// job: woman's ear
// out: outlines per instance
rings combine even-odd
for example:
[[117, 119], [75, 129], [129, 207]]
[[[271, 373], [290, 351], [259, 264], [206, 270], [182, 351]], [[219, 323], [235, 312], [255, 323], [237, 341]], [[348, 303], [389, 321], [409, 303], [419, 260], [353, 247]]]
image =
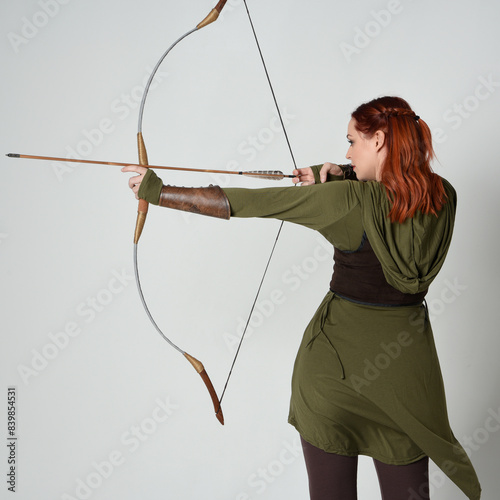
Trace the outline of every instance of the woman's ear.
[[384, 147], [385, 143], [385, 133], [381, 130], [377, 130], [379, 131], [376, 131], [373, 137], [374, 142], [376, 150], [376, 152], [378, 152]]

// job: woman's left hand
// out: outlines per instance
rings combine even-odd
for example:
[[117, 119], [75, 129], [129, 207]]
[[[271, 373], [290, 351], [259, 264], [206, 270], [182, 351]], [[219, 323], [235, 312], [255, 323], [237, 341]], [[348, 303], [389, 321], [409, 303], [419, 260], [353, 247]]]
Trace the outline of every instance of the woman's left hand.
[[121, 169], [122, 172], [135, 172], [139, 174], [130, 178], [128, 182], [129, 186], [135, 194], [136, 199], [139, 199], [138, 194], [139, 189], [145, 175], [148, 170], [146, 167], [130, 165]]

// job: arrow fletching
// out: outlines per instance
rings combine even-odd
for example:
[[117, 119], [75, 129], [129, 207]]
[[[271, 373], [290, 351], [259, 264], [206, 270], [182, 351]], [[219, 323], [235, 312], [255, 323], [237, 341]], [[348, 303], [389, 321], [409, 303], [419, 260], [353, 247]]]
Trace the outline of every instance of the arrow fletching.
[[[279, 171], [249, 171], [245, 172], [242, 172], [242, 175], [247, 176], [254, 177], [258, 177], [262, 179], [269, 180], [279, 180], [277, 181], [284, 179], [285, 175], [283, 172]], [[287, 177], [294, 177], [292, 176], [286, 176]]]

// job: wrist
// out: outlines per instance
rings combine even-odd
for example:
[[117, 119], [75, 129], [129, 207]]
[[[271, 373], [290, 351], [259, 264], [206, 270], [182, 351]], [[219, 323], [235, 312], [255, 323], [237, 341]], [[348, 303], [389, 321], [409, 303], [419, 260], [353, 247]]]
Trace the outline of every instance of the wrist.
[[148, 169], [140, 185], [138, 193], [138, 197], [152, 204], [157, 205], [159, 204], [160, 194], [163, 186], [163, 182], [156, 174], [152, 169]]
[[320, 169], [321, 171], [322, 164], [318, 165], [315, 165], [310, 167], [312, 171], [314, 178], [315, 184], [321, 184], [320, 173]]

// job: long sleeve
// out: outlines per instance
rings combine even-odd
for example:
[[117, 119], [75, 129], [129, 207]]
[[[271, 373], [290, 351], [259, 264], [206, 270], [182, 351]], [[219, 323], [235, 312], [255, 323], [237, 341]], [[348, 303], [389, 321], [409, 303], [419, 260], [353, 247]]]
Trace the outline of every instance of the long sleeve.
[[[360, 199], [360, 183], [346, 180], [342, 182], [329, 182], [322, 184], [318, 183], [310, 186], [254, 189], [228, 188], [223, 190], [229, 202], [231, 217], [247, 217], [273, 218], [298, 224], [320, 232], [328, 241], [341, 250], [355, 250], [360, 244], [363, 232]], [[145, 176], [138, 194], [143, 199], [157, 205], [164, 187], [161, 179], [150, 169]], [[184, 195], [194, 203], [188, 204], [194, 206], [200, 205], [196, 188], [184, 188]], [[178, 205], [170, 208], [180, 208]], [[196, 213], [203, 213], [201, 209]]]
[[[326, 182], [334, 181], [349, 180], [357, 180], [357, 177], [353, 169], [351, 164], [338, 164], [338, 165], [342, 171], [342, 175], [337, 175], [327, 174]], [[320, 164], [309, 167], [313, 170], [316, 185], [321, 183], [320, 176], [320, 171], [323, 165]]]
[[320, 232], [331, 243], [349, 249], [360, 241], [362, 234], [362, 229], [360, 203], [357, 192], [351, 182], [333, 182], [322, 184], [316, 184], [311, 186], [257, 189], [225, 188], [224, 191], [228, 197], [231, 209], [231, 217], [249, 217], [272, 218], [299, 224]]

